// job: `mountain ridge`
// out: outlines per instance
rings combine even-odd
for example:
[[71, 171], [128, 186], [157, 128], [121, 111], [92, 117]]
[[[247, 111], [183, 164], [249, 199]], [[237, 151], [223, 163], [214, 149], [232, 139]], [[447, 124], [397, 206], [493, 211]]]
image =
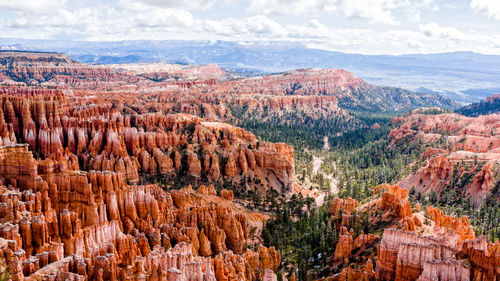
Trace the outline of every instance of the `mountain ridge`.
[[229, 70], [253, 73], [263, 73], [282, 72], [292, 69], [312, 67], [348, 69], [372, 84], [406, 88], [412, 90], [423, 87], [442, 92], [451, 92], [449, 97], [457, 97], [456, 93], [465, 93], [460, 101], [467, 103], [478, 101], [485, 96], [465, 92], [469, 89], [485, 89], [489, 95], [494, 93], [486, 89], [500, 87], [500, 83], [497, 78], [500, 74], [500, 56], [466, 52], [460, 52], [429, 54], [381, 55], [364, 55], [308, 48], [301, 44], [268, 43], [256, 42], [245, 44], [234, 41], [153, 41], [145, 40], [97, 42], [81, 41], [33, 40], [0, 38], [0, 49], [23, 49], [54, 50], [67, 53], [74, 59], [89, 63], [169, 62], [182, 62], [190, 64], [200, 64], [216, 63]]

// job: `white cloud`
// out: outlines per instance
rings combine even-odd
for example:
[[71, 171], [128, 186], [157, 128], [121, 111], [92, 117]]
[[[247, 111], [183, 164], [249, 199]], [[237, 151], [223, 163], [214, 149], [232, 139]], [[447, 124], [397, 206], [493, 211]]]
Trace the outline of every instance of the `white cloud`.
[[451, 27], [443, 27], [436, 23], [429, 23], [427, 24], [421, 24], [419, 27], [420, 29], [426, 36], [444, 39], [450, 39], [458, 41], [467, 39], [467, 36], [462, 32], [455, 28]]
[[67, 0], [0, 0], [0, 10], [4, 9], [16, 11], [41, 12], [53, 11], [54, 9], [58, 9], [65, 6]]
[[500, 20], [500, 1], [496, 0], [472, 0], [470, 4], [470, 5], [473, 10], [473, 11], [482, 13], [486, 14], [489, 18], [498, 19]]
[[276, 37], [281, 38], [287, 35], [287, 30], [281, 25], [275, 21], [265, 16], [260, 15], [241, 19], [232, 18], [220, 20], [206, 20], [204, 26], [204, 30], [208, 32], [226, 36], [239, 36], [241, 35], [249, 37], [269, 37], [267, 38]]
[[249, 10], [259, 13], [268, 14], [293, 14], [297, 15], [320, 11], [324, 11], [329, 12], [337, 10], [338, 0], [252, 0], [250, 5]]
[[235, 18], [219, 20], [207, 20], [204, 22], [203, 29], [207, 34], [219, 35], [228, 37], [224, 39], [249, 40], [261, 39], [268, 40], [297, 40], [326, 39], [332, 36], [331, 30], [316, 19], [311, 19], [308, 25], [282, 25], [266, 16], [259, 15], [242, 19], [235, 19]]
[[392, 24], [396, 22], [391, 13], [391, 9], [395, 8], [394, 0], [293, 0], [289, 1], [283, 0], [252, 0], [250, 7], [250, 11], [266, 14], [293, 14], [298, 15], [315, 13], [319, 11], [326, 12], [340, 12], [349, 18], [360, 18], [369, 20], [374, 22], [387, 23]]
[[414, 1], [404, 0], [293, 0], [289, 1], [283, 0], [252, 0], [249, 10], [255, 12], [265, 14], [303, 15], [313, 15], [321, 12], [341, 14], [348, 18], [359, 18], [373, 23], [396, 24], [398, 23], [394, 12], [402, 12], [410, 16], [416, 21], [420, 21], [420, 13], [422, 9], [432, 9], [431, 4], [434, 0], [418, 0]]
[[190, 27], [195, 24], [195, 20], [191, 13], [187, 12], [189, 11], [174, 9], [153, 9], [153, 10], [135, 15], [132, 19], [138, 27]]
[[393, 24], [397, 23], [397, 21], [393, 15], [391, 11], [396, 7], [394, 0], [342, 0], [341, 3], [343, 10], [345, 14], [348, 18], [360, 18], [369, 20], [375, 22]]
[[145, 5], [158, 7], [163, 8], [171, 8], [190, 9], [188, 10], [195, 9], [207, 9], [219, 1], [215, 0], [191, 0], [187, 1], [181, 0], [120, 0], [120, 4], [124, 6]]
[[[409, 53], [421, 53], [468, 50], [490, 53], [500, 53], [500, 35], [496, 28], [475, 26], [475, 30], [463, 30], [452, 24], [445, 26], [440, 25], [439, 21], [419, 24], [422, 20], [429, 20], [430, 15], [436, 15], [435, 4], [432, 0], [252, 0], [248, 6], [241, 6], [239, 12], [234, 12], [228, 8], [219, 10], [220, 5], [234, 0], [195, 0], [188, 4], [182, 4], [180, 0], [169, 1], [151, 0], [89, 0], [80, 3], [64, 0], [42, 0], [36, 1], [18, 0], [0, 1], [0, 36], [7, 37], [52, 38], [69, 38], [83, 40], [176, 39], [252, 41], [294, 41], [318, 48], [369, 54], [390, 53], [394, 54]], [[214, 7], [201, 12], [195, 5]], [[367, 23], [381, 23], [392, 24], [400, 22], [400, 25], [371, 25]], [[362, 19], [351, 24], [350, 18]], [[471, 14], [472, 10], [467, 7], [464, 9]], [[492, 22], [482, 17], [490, 26]], [[443, 5], [441, 10], [450, 9]]]

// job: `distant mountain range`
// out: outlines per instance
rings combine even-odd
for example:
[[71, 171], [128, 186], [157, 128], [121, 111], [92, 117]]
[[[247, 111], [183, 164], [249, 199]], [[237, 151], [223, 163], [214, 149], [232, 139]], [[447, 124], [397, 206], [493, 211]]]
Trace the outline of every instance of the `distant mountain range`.
[[405, 88], [425, 93], [440, 93], [462, 103], [476, 102], [488, 96], [500, 92], [500, 56], [479, 54], [471, 52], [461, 52], [434, 54], [421, 54], [396, 56], [388, 55], [364, 55], [314, 49], [309, 48], [299, 43], [283, 42], [238, 42], [216, 41], [154, 41], [148, 40], [103, 42], [13, 39], [5, 38], [0, 40], [0, 49], [67, 52], [73, 59], [86, 63], [113, 64], [146, 62], [157, 62], [191, 64], [201, 64], [216, 63], [226, 69], [251, 75], [286, 71], [299, 68], [322, 68], [333, 67], [349, 70], [368, 82], [379, 85]]

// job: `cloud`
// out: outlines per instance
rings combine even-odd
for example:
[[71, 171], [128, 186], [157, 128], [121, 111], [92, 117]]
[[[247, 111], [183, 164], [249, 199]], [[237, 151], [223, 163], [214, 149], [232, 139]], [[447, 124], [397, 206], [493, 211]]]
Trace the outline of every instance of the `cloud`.
[[324, 25], [317, 19], [311, 19], [307, 25], [299, 25], [293, 24], [287, 25], [283, 25], [266, 16], [260, 15], [241, 19], [206, 20], [203, 26], [203, 30], [208, 34], [220, 35], [228, 38], [224, 39], [249, 40], [254, 40], [258, 39], [269, 40], [301, 40], [326, 39], [332, 36], [330, 29]]
[[242, 19], [232, 18], [220, 20], [206, 20], [204, 24], [204, 30], [207, 32], [225, 36], [240, 36], [242, 35], [250, 37], [276, 37], [280, 38], [286, 36], [288, 32], [284, 27], [275, 21], [263, 15], [259, 15]]
[[[7, 37], [47, 38], [106, 41], [118, 40], [153, 39], [259, 41], [299, 42], [317, 48], [349, 52], [371, 54], [389, 53], [393, 54], [469, 50], [490, 53], [499, 53], [500, 35], [490, 26], [485, 29], [478, 25], [477, 30], [462, 30], [452, 26], [443, 26], [436, 22], [421, 23], [422, 19], [429, 19], [429, 14], [423, 14], [427, 10], [431, 13], [436, 4], [431, 0], [278, 0], [250, 0], [248, 6], [241, 6], [239, 11], [235, 12], [220, 4], [229, 2], [234, 0], [195, 0], [191, 3], [213, 7], [201, 12], [188, 4], [182, 5], [180, 0], [171, 1], [139, 0], [89, 0], [77, 3], [65, 0], [41, 0], [37, 1], [17, 0], [16, 5], [11, 1], [0, 0], [0, 36]], [[393, 25], [370, 24], [359, 22], [350, 25], [350, 18], [356, 18], [369, 23], [382, 23]]]
[[139, 4], [140, 5], [145, 5], [157, 7], [162, 8], [175, 8], [193, 10], [206, 9], [212, 6], [219, 1], [215, 0], [191, 0], [187, 1], [181, 0], [120, 0], [120, 4], [126, 6], [135, 5]]
[[284, 0], [252, 0], [249, 10], [253, 12], [265, 14], [292, 15], [313, 15], [321, 12], [341, 14], [350, 19], [354, 18], [366, 20], [373, 23], [394, 24], [399, 24], [394, 12], [402, 12], [409, 15], [416, 21], [420, 21], [420, 9], [432, 9], [431, 4], [434, 0], [418, 0], [414, 1], [402, 0], [292, 0], [288, 1]]
[[391, 9], [395, 7], [394, 0], [293, 0], [289, 1], [281, 0], [252, 0], [249, 10], [259, 13], [268, 14], [291, 14], [298, 15], [315, 13], [320, 11], [329, 13], [334, 12], [339, 12], [350, 18], [359, 18], [368, 20], [374, 22], [387, 23], [392, 24], [396, 22], [391, 13]]
[[186, 10], [171, 8], [156, 8], [152, 9], [144, 4], [139, 3], [125, 7], [119, 5], [112, 7], [105, 5], [98, 5], [93, 7], [72, 9], [60, 8], [55, 8], [50, 11], [40, 11], [36, 12], [26, 11], [19, 11], [15, 17], [5, 18], [0, 21], [0, 29], [21, 30], [30, 33], [34, 33], [44, 35], [44, 38], [54, 36], [60, 36], [60, 34], [73, 34], [72, 38], [79, 38], [75, 35], [79, 35], [84, 40], [88, 38], [107, 39], [117, 39], [123, 36], [139, 36], [143, 33], [153, 39], [152, 33], [163, 32], [167, 30], [181, 30], [194, 28], [199, 25], [201, 21], [194, 18], [192, 14]]
[[344, 0], [340, 2], [345, 15], [349, 18], [360, 18], [379, 23], [396, 24], [397, 20], [393, 16], [391, 11], [396, 7], [394, 0]]
[[252, 0], [249, 9], [251, 11], [264, 14], [293, 14], [297, 15], [314, 12], [321, 11], [331, 12], [337, 10], [337, 5], [338, 0]]
[[471, 7], [473, 11], [482, 13], [486, 14], [489, 18], [500, 20], [500, 1], [496, 0], [472, 0], [470, 4]]
[[430, 23], [426, 24], [420, 24], [419, 27], [420, 31], [424, 33], [427, 37], [431, 37], [445, 39], [449, 39], [457, 41], [463, 40], [467, 39], [468, 36], [462, 32], [455, 28], [451, 27], [443, 27], [436, 23]]
[[36, 12], [34, 13], [53, 11], [54, 9], [58, 9], [66, 5], [66, 0], [8, 0], [0, 0], [0, 10], [3, 9], [17, 11], [19, 11]]
[[156, 9], [135, 15], [132, 19], [135, 23], [137, 27], [192, 27], [196, 21], [192, 15], [189, 11], [174, 9]]

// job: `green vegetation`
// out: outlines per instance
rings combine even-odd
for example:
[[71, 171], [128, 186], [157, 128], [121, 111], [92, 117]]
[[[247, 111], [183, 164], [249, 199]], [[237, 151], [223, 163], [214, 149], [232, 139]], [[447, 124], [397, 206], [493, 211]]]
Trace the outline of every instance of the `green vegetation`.
[[456, 110], [456, 112], [466, 116], [473, 116], [486, 115], [500, 112], [500, 97], [498, 98], [482, 101], [478, 103], [474, 103]]
[[[428, 146], [446, 147], [448, 145], [444, 137], [431, 144], [425, 144], [410, 138], [393, 143], [388, 134], [393, 127], [391, 114], [353, 112], [359, 125], [348, 127], [344, 120], [317, 121], [307, 120], [303, 124], [291, 122], [280, 123], [276, 120], [263, 122], [255, 119], [245, 121], [237, 125], [253, 132], [263, 141], [286, 142], [295, 148], [295, 163], [297, 179], [305, 185], [310, 184], [325, 191], [330, 189], [331, 178], [335, 179], [338, 194], [334, 195], [328, 191], [324, 206], [314, 207], [310, 199], [294, 197], [288, 201], [276, 195], [256, 200], [252, 199], [249, 206], [275, 214], [274, 218], [268, 222], [263, 230], [262, 235], [266, 246], [274, 246], [282, 253], [282, 263], [279, 275], [295, 273], [298, 280], [309, 280], [340, 272], [346, 265], [341, 262], [333, 265], [329, 257], [333, 256], [339, 236], [336, 226], [340, 223], [328, 214], [328, 208], [333, 196], [354, 198], [363, 203], [379, 195], [373, 194], [372, 187], [384, 183], [393, 183], [419, 168], [423, 163], [422, 154]], [[468, 170], [459, 177], [458, 168], [448, 186], [440, 195], [434, 192], [424, 195], [410, 191], [410, 200], [413, 204], [418, 202], [424, 206], [431, 205], [440, 207], [445, 213], [456, 216], [467, 215], [477, 234], [484, 234], [492, 241], [500, 239], [500, 231], [498, 222], [500, 218], [500, 183], [495, 187], [479, 209], [478, 202], [473, 202], [465, 195], [465, 187], [485, 163], [474, 162], [475, 171]], [[373, 224], [369, 223], [368, 214], [359, 214], [359, 220], [350, 223], [356, 236], [363, 232], [381, 234], [384, 229], [395, 223], [394, 217], [384, 221], [378, 220]], [[440, 114], [448, 111], [435, 108], [422, 109], [420, 114]], [[366, 260], [372, 254], [368, 253], [349, 262], [356, 263], [360, 260]], [[319, 160], [322, 166], [313, 168], [313, 159]], [[328, 136], [329, 149], [325, 149], [323, 139]], [[435, 133], [448, 134], [436, 128]], [[381, 212], [376, 212], [376, 218], [381, 218]]]
[[[304, 215], [298, 216], [294, 210], [303, 209], [305, 206], [293, 199], [287, 204], [281, 204], [279, 209], [277, 210], [275, 219], [268, 222], [263, 230], [262, 234], [265, 246], [274, 246], [281, 252], [282, 256], [281, 271], [286, 272], [290, 275], [295, 272], [297, 280], [312, 280], [321, 276], [322, 271], [327, 265], [328, 257], [332, 256], [339, 238], [338, 230], [336, 228], [340, 221], [333, 218], [328, 214], [328, 207], [331, 200], [328, 200], [328, 204], [311, 210]], [[358, 236], [363, 228], [370, 228], [368, 220], [361, 220], [357, 222], [353, 222], [354, 228], [360, 230], [355, 232], [354, 238]], [[367, 254], [373, 254], [374, 248]]]
[[424, 206], [430, 205], [438, 207], [447, 215], [452, 215], [456, 217], [467, 216], [471, 225], [473, 226], [476, 236], [485, 235], [489, 241], [496, 241], [500, 240], [500, 180], [485, 199], [479, 207], [479, 202], [473, 202], [470, 197], [466, 196], [465, 184], [469, 183], [472, 180], [474, 173], [480, 170], [481, 165], [474, 171], [467, 171], [459, 178], [456, 170], [449, 186], [445, 187], [443, 191], [439, 194], [435, 192], [431, 192], [427, 195], [418, 194], [412, 189], [409, 194], [410, 200], [419, 203]]
[[270, 142], [284, 142], [293, 146], [297, 151], [305, 148], [320, 149], [323, 145], [323, 136], [333, 136], [337, 133], [347, 131], [355, 128], [359, 126], [359, 121], [355, 120], [347, 120], [344, 118], [337, 118], [316, 120], [306, 117], [301, 123], [297, 122], [297, 116], [288, 116], [288, 121], [284, 120], [279, 121], [272, 118], [264, 123], [259, 119], [249, 119], [239, 123], [238, 126], [243, 128], [252, 132], [263, 141]]
[[10, 280], [11, 277], [7, 266], [4, 266], [0, 261], [0, 281], [5, 281]]
[[[296, 146], [296, 169], [299, 180], [303, 181], [307, 179], [317, 184], [321, 187], [328, 187], [328, 181], [324, 178], [323, 174], [331, 175], [338, 180], [339, 191], [338, 196], [342, 198], [351, 197], [362, 201], [373, 195], [372, 187], [382, 183], [394, 181], [409, 164], [417, 160], [424, 149], [424, 145], [417, 142], [402, 142], [392, 145], [388, 135], [392, 125], [388, 117], [370, 119], [368, 116], [359, 116], [360, 120], [371, 126], [352, 130], [330, 139], [330, 150], [321, 149], [323, 144], [314, 150], [309, 147]], [[310, 209], [304, 205], [304, 200], [293, 199], [289, 202], [278, 202], [274, 219], [269, 221], [263, 231], [262, 235], [266, 246], [275, 246], [282, 254], [282, 270], [290, 273], [295, 271], [297, 280], [311, 280], [324, 275], [323, 269], [328, 265], [328, 258], [333, 255], [339, 234], [335, 226], [339, 224], [328, 213], [331, 196], [325, 200], [325, 206]], [[359, 214], [360, 219], [351, 223], [356, 237], [361, 233], [379, 233], [386, 227], [388, 222], [379, 221], [376, 225], [371, 225], [366, 214]], [[312, 155], [323, 158], [323, 162], [320, 168], [321, 173], [312, 174]], [[360, 260], [366, 260], [377, 248], [371, 247], [371, 252], [362, 257], [357, 257], [353, 262]], [[337, 268], [330, 269], [337, 274], [345, 265], [341, 262]], [[379, 128], [369, 128], [375, 123], [379, 124]]]
[[415, 110], [420, 114], [427, 115], [434, 115], [447, 113], [451, 113], [452, 111], [453, 110], [444, 109], [437, 107], [430, 107], [426, 108], [423, 108]]
[[[388, 122], [381, 123], [380, 127], [376, 129], [364, 128], [353, 130], [331, 139], [331, 146], [328, 152], [321, 150], [314, 152], [324, 158], [321, 168], [321, 171], [326, 174], [332, 174], [338, 181], [339, 197], [352, 197], [359, 200], [363, 200], [371, 195], [371, 187], [384, 183], [391, 182], [401, 176], [403, 172], [407, 172], [407, 167], [412, 163], [418, 160], [419, 156], [425, 150], [425, 145], [419, 142], [400, 142], [391, 145], [391, 141], [389, 138], [389, 132], [392, 125]], [[304, 169], [298, 178], [312, 178], [316, 183], [318, 178], [311, 174], [312, 169]], [[302, 159], [309, 160], [305, 156]]]

